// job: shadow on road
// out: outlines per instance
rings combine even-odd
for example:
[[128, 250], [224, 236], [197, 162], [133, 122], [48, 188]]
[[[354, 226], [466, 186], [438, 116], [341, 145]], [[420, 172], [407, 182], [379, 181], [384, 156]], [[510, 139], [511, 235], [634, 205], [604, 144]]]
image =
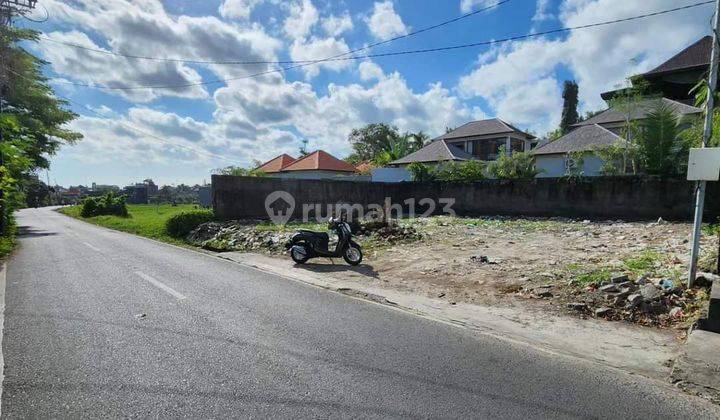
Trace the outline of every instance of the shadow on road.
[[356, 266], [352, 266], [342, 263], [337, 264], [330, 262], [332, 263], [317, 263], [295, 264], [293, 268], [302, 269], [309, 271], [321, 273], [348, 272], [353, 272], [367, 277], [378, 278], [379, 274], [371, 265], [365, 264], [361, 264]]
[[19, 226], [18, 231], [18, 238], [29, 237], [39, 237], [52, 236], [57, 235], [57, 232], [47, 231], [35, 229], [27, 226]]

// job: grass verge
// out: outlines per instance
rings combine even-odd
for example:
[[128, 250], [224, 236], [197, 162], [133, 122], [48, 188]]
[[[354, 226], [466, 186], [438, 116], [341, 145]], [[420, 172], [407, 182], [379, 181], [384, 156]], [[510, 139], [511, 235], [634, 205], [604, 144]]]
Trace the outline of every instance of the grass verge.
[[183, 211], [195, 210], [196, 206], [191, 204], [173, 206], [168, 204], [166, 205], [127, 205], [129, 217], [109, 216], [100, 216], [85, 218], [80, 216], [81, 206], [71, 206], [58, 209], [59, 213], [97, 225], [178, 245], [187, 245], [182, 239], [174, 238], [168, 235], [165, 230], [165, 224], [168, 218]]

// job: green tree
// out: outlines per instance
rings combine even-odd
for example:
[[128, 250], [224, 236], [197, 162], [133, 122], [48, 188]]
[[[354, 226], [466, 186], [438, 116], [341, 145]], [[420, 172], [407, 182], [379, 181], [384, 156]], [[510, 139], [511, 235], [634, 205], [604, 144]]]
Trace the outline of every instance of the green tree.
[[227, 166], [227, 167], [216, 169], [213, 173], [220, 175], [244, 176], [251, 177], [261, 177], [266, 176], [265, 172], [254, 169], [250, 169], [237, 166]]
[[636, 138], [638, 150], [638, 157], [642, 168], [647, 174], [664, 176], [676, 174], [679, 160], [687, 159], [687, 149], [684, 142], [679, 138], [679, 132], [678, 119], [673, 109], [659, 101], [648, 113], [646, 117], [641, 123], [641, 127]]
[[372, 160], [373, 163], [378, 166], [384, 166], [395, 160], [399, 159], [422, 148], [424, 140], [416, 134], [405, 133], [404, 135], [392, 137], [389, 141], [388, 149], [380, 151]]
[[626, 146], [623, 150], [622, 162], [620, 168], [620, 173], [625, 174], [630, 165], [635, 173], [637, 165], [630, 155], [635, 134], [638, 132], [638, 125], [635, 119], [641, 107], [646, 100], [647, 84], [643, 79], [631, 79], [632, 87], [624, 89], [608, 101], [611, 108], [621, 113], [624, 118], [624, 122], [621, 134]]
[[359, 161], [368, 161], [372, 160], [378, 155], [384, 151], [391, 150], [393, 140], [397, 139], [399, 135], [397, 128], [384, 123], [373, 123], [358, 129], [353, 129], [348, 138], [353, 148], [354, 154]]
[[0, 220], [0, 233], [5, 234], [9, 233], [8, 228], [12, 223], [12, 212], [23, 203], [23, 183], [29, 182], [31, 173], [38, 168], [47, 168], [49, 164], [48, 157], [54, 155], [63, 144], [71, 144], [81, 139], [82, 135], [66, 128], [68, 123], [78, 116], [67, 109], [67, 103], [56, 97], [41, 72], [42, 66], [46, 63], [34, 56], [19, 43], [24, 42], [37, 42], [38, 32], [24, 29], [0, 27], [0, 52], [4, 57], [6, 88], [3, 93], [4, 101], [3, 111], [0, 115], [0, 130], [2, 130], [2, 143], [0, 143], [1, 173], [0, 186], [2, 190]]
[[560, 131], [563, 136], [570, 131], [571, 126], [577, 123], [579, 119], [578, 109], [577, 111], [578, 103], [578, 98], [579, 88], [576, 82], [566, 80], [564, 83], [564, 87], [562, 96], [563, 98], [563, 104], [562, 115], [560, 125]]
[[528, 152], [515, 152], [511, 155], [507, 155], [505, 151], [505, 147], [500, 147], [498, 152], [499, 156], [497, 160], [493, 161], [488, 164], [488, 171], [491, 176], [498, 179], [532, 179], [540, 173], [535, 167], [534, 157]]

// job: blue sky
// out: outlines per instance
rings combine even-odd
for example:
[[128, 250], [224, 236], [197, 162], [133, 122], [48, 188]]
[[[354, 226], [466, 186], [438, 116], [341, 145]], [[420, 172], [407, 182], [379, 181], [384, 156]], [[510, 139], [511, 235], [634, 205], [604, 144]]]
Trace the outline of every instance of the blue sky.
[[[168, 86], [244, 76], [277, 68], [273, 65], [208, 65], [131, 59], [74, 48], [62, 42], [125, 54], [207, 61], [230, 60], [276, 61], [321, 59], [444, 21], [492, 4], [498, 0], [395, 0], [373, 1], [275, 0], [171, 1], [143, 0], [40, 0], [51, 18], [42, 24], [18, 20], [17, 25], [37, 29], [59, 43], [43, 40], [31, 49], [51, 63], [45, 68], [58, 94], [93, 109], [94, 113], [79, 105], [71, 105], [80, 116], [71, 126], [86, 136], [79, 144], [63, 148], [53, 159], [49, 177], [62, 185], [98, 183], [126, 184], [150, 177], [163, 184], [198, 183], [208, 179], [212, 169], [230, 165], [250, 166], [281, 153], [295, 154], [304, 138], [312, 149], [324, 149], [342, 158], [350, 152], [347, 136], [351, 129], [372, 122], [388, 122], [405, 131], [423, 131], [433, 135], [468, 121], [496, 116], [541, 135], [557, 126], [560, 117], [562, 81], [574, 78], [580, 85], [582, 111], [603, 108], [599, 93], [623, 84], [626, 77], [652, 68], [709, 31], [711, 5], [634, 22], [495, 45], [428, 54], [333, 62], [217, 84], [171, 89], [106, 90], [70, 85], [76, 83], [103, 86]], [[443, 27], [371, 49], [371, 54], [469, 43], [632, 16], [693, 3], [689, 0], [512, 0], [493, 9]]]

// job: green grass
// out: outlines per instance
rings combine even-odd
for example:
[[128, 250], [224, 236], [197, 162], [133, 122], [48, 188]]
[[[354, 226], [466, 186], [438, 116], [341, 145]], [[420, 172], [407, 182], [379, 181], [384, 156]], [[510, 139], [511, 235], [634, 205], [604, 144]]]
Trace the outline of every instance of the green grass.
[[185, 211], [194, 210], [197, 206], [190, 204], [180, 205], [174, 206], [167, 204], [165, 205], [127, 205], [129, 216], [127, 218], [116, 216], [99, 216], [88, 218], [84, 218], [80, 216], [80, 206], [73, 206], [61, 208], [58, 211], [69, 216], [79, 219], [101, 226], [150, 238], [179, 245], [185, 245], [183, 240], [169, 236], [165, 231], [165, 224], [166, 220], [175, 214]]
[[13, 250], [16, 244], [16, 240], [17, 228], [13, 221], [11, 226], [9, 226], [7, 235], [0, 236], [0, 261], [4, 260]]
[[664, 255], [658, 251], [649, 249], [643, 251], [638, 255], [634, 257], [625, 259], [623, 261], [625, 268], [636, 275], [641, 275], [650, 272], [654, 272], [661, 264]]
[[580, 263], [571, 263], [566, 266], [566, 270], [569, 271], [572, 276], [571, 280], [572, 284], [583, 286], [593, 283], [599, 284], [610, 279], [613, 273], [612, 269], [605, 267], [592, 267], [586, 266]]

